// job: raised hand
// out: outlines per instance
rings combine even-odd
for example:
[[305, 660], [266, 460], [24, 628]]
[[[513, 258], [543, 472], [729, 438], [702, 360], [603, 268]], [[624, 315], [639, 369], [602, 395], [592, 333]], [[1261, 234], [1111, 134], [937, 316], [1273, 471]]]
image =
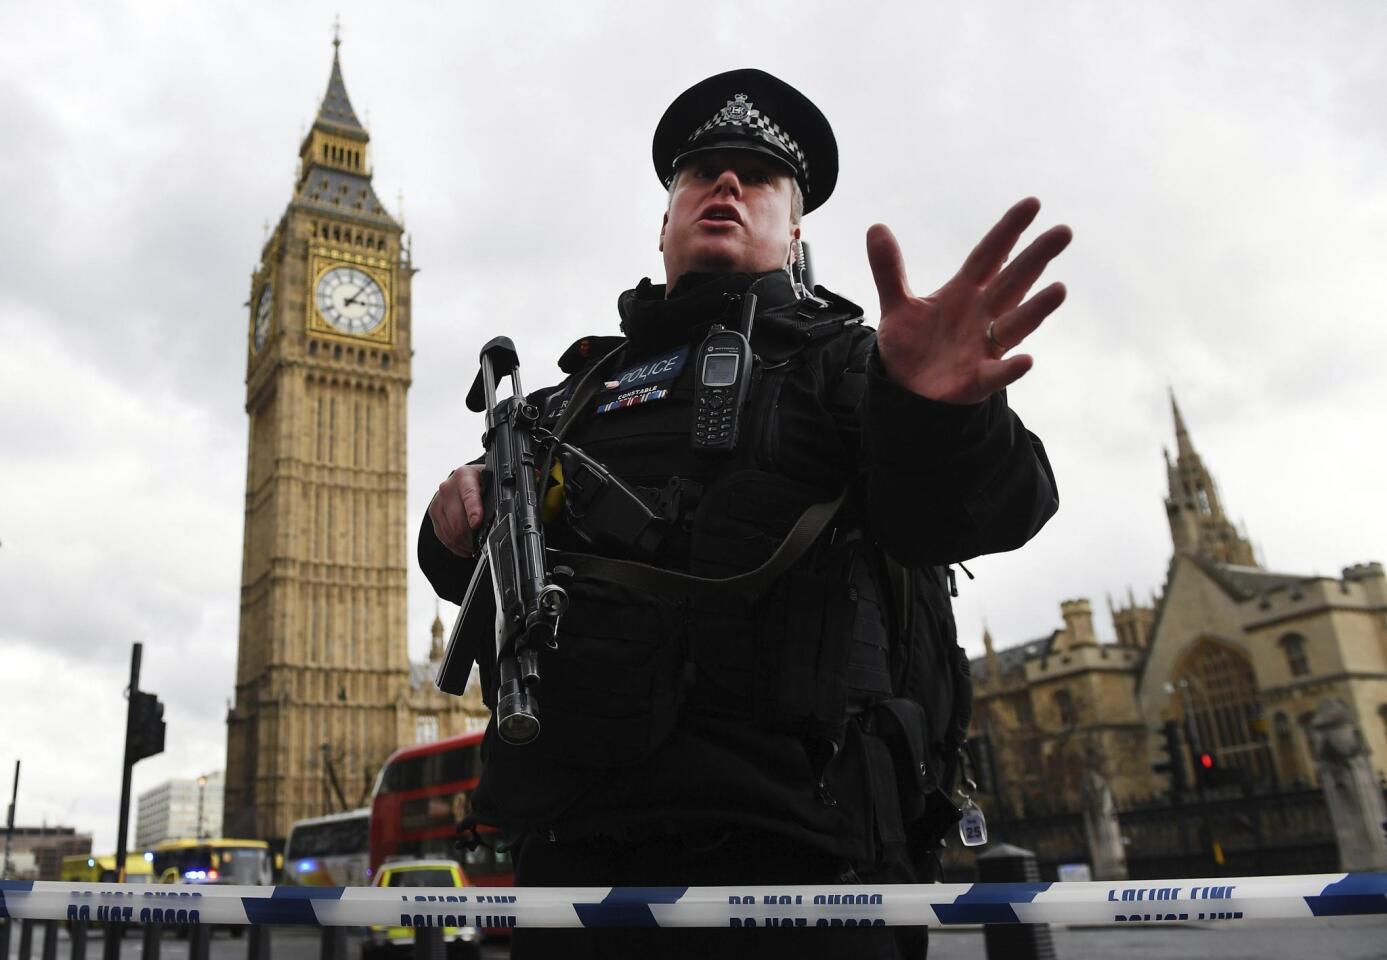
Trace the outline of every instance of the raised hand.
[[868, 256], [880, 297], [881, 313], [877, 345], [888, 376], [902, 387], [927, 398], [960, 405], [980, 402], [1025, 374], [1034, 363], [1030, 354], [1007, 355], [1065, 300], [1065, 286], [1054, 282], [1023, 303], [1024, 298], [1048, 265], [1069, 243], [1073, 234], [1066, 225], [1056, 226], [1037, 237], [1008, 265], [1007, 259], [1023, 231], [1032, 223], [1041, 206], [1036, 198], [1027, 198], [1014, 205], [974, 248], [956, 275], [934, 293], [922, 298], [911, 294], [899, 245], [885, 224], [872, 225], [867, 234]]

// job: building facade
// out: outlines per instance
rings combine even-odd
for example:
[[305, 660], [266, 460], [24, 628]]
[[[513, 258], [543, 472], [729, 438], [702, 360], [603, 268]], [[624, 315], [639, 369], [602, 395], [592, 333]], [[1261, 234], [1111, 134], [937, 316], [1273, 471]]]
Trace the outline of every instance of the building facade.
[[412, 336], [411, 281], [415, 270], [402, 227], [375, 195], [369, 158], [369, 136], [348, 100], [336, 42], [328, 88], [315, 120], [300, 146], [298, 177], [287, 208], [265, 243], [251, 281], [246, 336], [249, 433], [240, 621], [235, 701], [228, 715], [224, 833], [231, 836], [283, 839], [294, 820], [362, 805], [381, 764], [394, 749], [415, 739], [418, 716], [431, 716], [441, 737], [460, 731], [467, 724], [463, 701], [437, 692], [408, 661], [406, 637], [406, 570], [411, 530], [406, 518], [406, 398], [411, 376]]
[[224, 779], [222, 771], [216, 771], [201, 777], [169, 780], [141, 793], [137, 798], [135, 851], [150, 850], [155, 844], [167, 839], [208, 837], [220, 834], [223, 817]]
[[12, 831], [8, 848], [9, 858], [8, 863], [0, 863], [0, 871], [5, 879], [34, 880], [59, 880], [63, 858], [68, 856], [90, 854], [92, 850], [92, 836], [88, 833], [79, 833], [74, 827], [56, 826], [15, 826]]
[[1030, 642], [999, 651], [985, 635], [985, 655], [973, 662], [976, 699], [971, 736], [988, 742], [1000, 801], [1008, 814], [1025, 817], [1082, 809], [1096, 783], [1109, 788], [1119, 808], [1152, 802], [1169, 790], [1170, 780], [1153, 768], [1165, 758], [1162, 725], [1173, 720], [1180, 724], [1182, 745], [1175, 758], [1191, 784], [1202, 756], [1224, 781], [1263, 791], [1290, 791], [1318, 786], [1311, 719], [1324, 700], [1342, 701], [1360, 732], [1376, 777], [1387, 784], [1387, 579], [1379, 562], [1346, 566], [1338, 578], [1271, 572], [1256, 561], [1249, 539], [1229, 521], [1211, 473], [1198, 453], [1172, 396], [1177, 454], [1166, 456], [1169, 493], [1164, 504], [1174, 545], [1165, 583], [1148, 605], [1128, 593], [1125, 603], [1109, 604], [1116, 638], [1102, 643], [1095, 634], [1089, 601], [1081, 599], [1061, 603], [1064, 627]]

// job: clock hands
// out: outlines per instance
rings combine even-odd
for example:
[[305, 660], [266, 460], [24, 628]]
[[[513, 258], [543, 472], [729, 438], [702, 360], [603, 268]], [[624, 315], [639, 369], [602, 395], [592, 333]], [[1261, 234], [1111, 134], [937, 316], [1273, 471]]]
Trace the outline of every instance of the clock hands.
[[320, 299], [318, 310], [323, 320], [340, 331], [349, 334], [366, 334], [384, 322], [386, 308], [385, 295], [373, 279], [354, 269], [337, 267], [327, 270], [319, 279], [317, 295]]

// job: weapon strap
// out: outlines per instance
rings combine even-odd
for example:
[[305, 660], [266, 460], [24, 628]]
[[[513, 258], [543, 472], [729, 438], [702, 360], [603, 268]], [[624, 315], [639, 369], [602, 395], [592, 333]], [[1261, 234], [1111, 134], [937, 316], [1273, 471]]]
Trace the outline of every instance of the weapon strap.
[[569, 403], [551, 431], [556, 441], [561, 441], [579, 414], [600, 391], [605, 381], [601, 377], [602, 371], [627, 347], [624, 340], [595, 363], [590, 365], [579, 379]]
[[760, 566], [748, 572], [725, 578], [707, 578], [639, 563], [582, 553], [556, 552], [555, 563], [571, 567], [577, 574], [615, 581], [629, 587], [664, 596], [714, 601], [725, 600], [730, 592], [737, 594], [748, 602], [753, 602], [764, 594], [774, 581], [807, 551], [839, 510], [847, 492], [846, 488], [832, 500], [814, 504], [804, 511], [771, 557]]
[[627, 342], [623, 341], [593, 364], [589, 365], [576, 384], [568, 405], [551, 430], [546, 452], [539, 466], [537, 498], [540, 503], [544, 502], [550, 483], [550, 474], [558, 447], [581, 411], [585, 409], [601, 390], [604, 383], [601, 374], [605, 369], [626, 347]]
[[[577, 574], [615, 581], [630, 587], [658, 595], [714, 601], [725, 600], [730, 592], [750, 603], [764, 595], [774, 581], [803, 556], [837, 513], [847, 494], [846, 486], [833, 500], [814, 504], [803, 512], [771, 557], [759, 567], [745, 573], [725, 578], [706, 578], [636, 562], [573, 552], [555, 552], [554, 563], [569, 566]], [[602, 388], [601, 374], [627, 345], [623, 342], [588, 368], [578, 382], [568, 406], [551, 431], [553, 439], [540, 472], [541, 491], [539, 495], [542, 500], [549, 481], [549, 472], [554, 452], [575, 420]]]

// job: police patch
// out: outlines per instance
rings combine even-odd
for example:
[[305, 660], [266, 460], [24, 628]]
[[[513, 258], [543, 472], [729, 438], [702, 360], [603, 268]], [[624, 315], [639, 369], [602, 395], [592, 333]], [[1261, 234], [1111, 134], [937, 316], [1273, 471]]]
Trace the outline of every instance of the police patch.
[[686, 344], [673, 351], [626, 368], [612, 378], [614, 385], [607, 390], [609, 394], [613, 392], [624, 394], [633, 389], [657, 382], [671, 380], [678, 376], [685, 364], [690, 346]]

